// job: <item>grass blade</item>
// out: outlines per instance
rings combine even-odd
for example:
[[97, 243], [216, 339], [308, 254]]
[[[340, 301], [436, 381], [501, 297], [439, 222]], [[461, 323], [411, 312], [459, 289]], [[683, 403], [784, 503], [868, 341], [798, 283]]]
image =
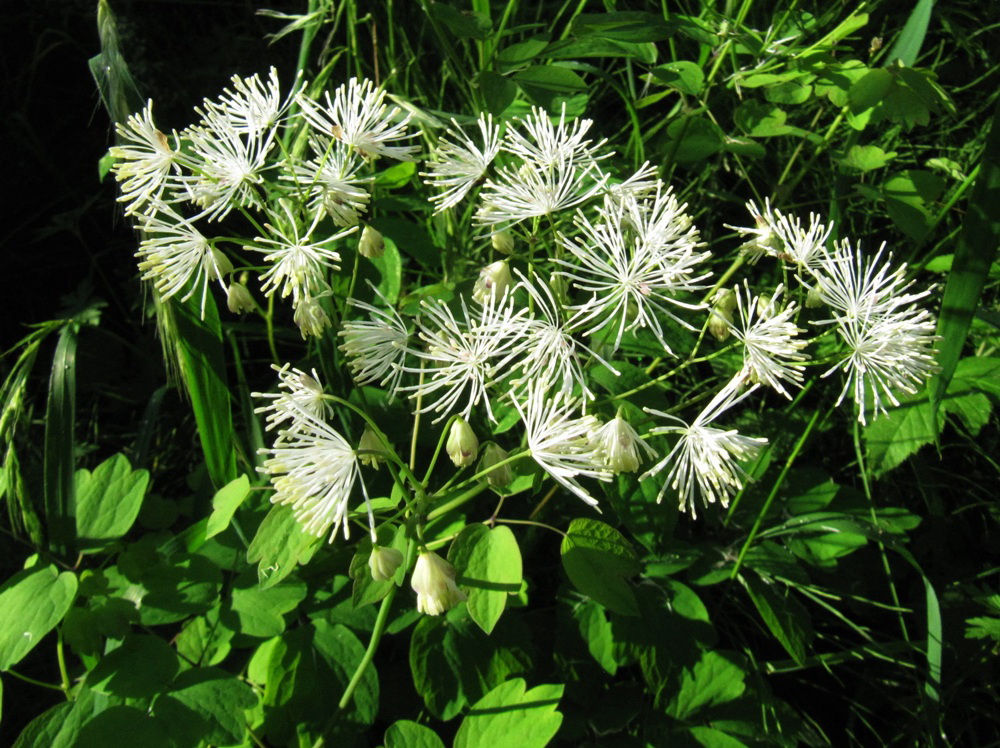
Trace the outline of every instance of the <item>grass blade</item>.
[[74, 432], [76, 385], [76, 357], [78, 328], [73, 324], [67, 324], [61, 329], [54, 354], [46, 408], [44, 443], [44, 470], [43, 487], [45, 514], [50, 548], [57, 554], [67, 557], [73, 553], [75, 546], [74, 459]]
[[885, 59], [884, 63], [887, 67], [898, 60], [908, 67], [914, 67], [924, 40], [932, 13], [935, 0], [918, 0], [903, 29]]

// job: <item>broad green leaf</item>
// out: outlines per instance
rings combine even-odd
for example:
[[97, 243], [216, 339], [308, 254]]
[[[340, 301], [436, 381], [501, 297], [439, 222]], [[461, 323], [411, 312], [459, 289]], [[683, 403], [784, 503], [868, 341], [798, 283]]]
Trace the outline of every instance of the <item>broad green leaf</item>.
[[189, 300], [183, 302], [176, 296], [162, 306], [162, 313], [169, 314], [176, 333], [173, 337], [181, 376], [194, 413], [198, 433], [209, 474], [215, 486], [222, 487], [237, 477], [235, 454], [232, 443], [233, 427], [229, 387], [227, 383], [221, 326], [214, 298], [211, 294], [204, 295], [204, 315], [202, 315], [202, 294], [194, 294]]
[[813, 95], [813, 86], [800, 80], [794, 80], [769, 87], [764, 90], [765, 97], [770, 103], [785, 105], [800, 105], [809, 101]]
[[[398, 162], [378, 173], [375, 180], [375, 184], [382, 188], [389, 190], [399, 189], [407, 185], [412, 179], [416, 173], [416, 163], [408, 161]], [[360, 233], [354, 236], [360, 241]]]
[[390, 238], [401, 252], [417, 261], [426, 269], [438, 272], [441, 266], [442, 249], [435, 245], [433, 240], [424, 226], [407, 219], [393, 215], [381, 215], [378, 219], [374, 219], [369, 223], [385, 237]]
[[668, 713], [676, 719], [687, 720], [697, 716], [700, 711], [706, 708], [735, 700], [744, 692], [746, 671], [736, 663], [737, 655], [723, 653], [715, 650], [703, 653], [701, 659], [690, 669], [685, 669], [681, 679], [679, 692], [671, 699], [667, 709]]
[[153, 706], [153, 714], [161, 719], [178, 744], [196, 744], [200, 742], [215, 745], [233, 745], [241, 743], [245, 736], [247, 725], [243, 711], [257, 706], [258, 697], [250, 687], [231, 673], [217, 668], [201, 667], [188, 670], [180, 674], [171, 685], [169, 691], [157, 698]]
[[959, 362], [975, 311], [980, 307], [980, 300], [986, 280], [1000, 245], [1000, 217], [996, 208], [997, 196], [1000, 192], [1000, 102], [997, 101], [972, 195], [964, 216], [952, 266], [944, 290], [937, 331], [940, 338], [937, 359], [942, 371], [927, 385], [933, 407], [937, 410]]
[[[334, 625], [319, 619], [312, 622], [315, 631], [313, 642], [315, 649], [337, 675], [340, 682], [346, 685], [351, 679], [362, 662], [365, 652], [365, 647], [353, 632], [345, 626], [338, 624]], [[354, 693], [352, 703], [346, 710], [347, 720], [364, 729], [373, 724], [378, 713], [380, 688], [378, 675], [374, 665], [369, 662]]]
[[478, 84], [488, 111], [495, 115], [499, 115], [508, 108], [517, 96], [517, 86], [512, 80], [491, 71], [482, 71], [478, 78]]
[[849, 150], [840, 160], [843, 165], [849, 168], [864, 172], [883, 167], [897, 155], [896, 151], [886, 152], [877, 146], [866, 146], [854, 145]]
[[205, 615], [192, 619], [176, 637], [177, 652], [191, 662], [200, 666], [210, 666], [218, 664], [225, 660], [231, 650], [230, 642], [236, 632], [231, 628], [221, 622], [219, 608], [215, 608]]
[[549, 44], [549, 35], [542, 35], [529, 38], [525, 40], [508, 46], [499, 52], [497, 59], [504, 67], [513, 67], [528, 63], [535, 59]]
[[741, 578], [753, 602], [766, 626], [794, 660], [800, 665], [804, 663], [807, 646], [811, 643], [813, 633], [808, 614], [803, 606], [786, 594], [782, 594], [771, 584], [753, 575], [746, 575]]
[[678, 163], [690, 163], [704, 159], [722, 150], [724, 143], [724, 135], [716, 124], [705, 118], [698, 116], [689, 116], [676, 119], [666, 129], [671, 141], [666, 147], [666, 152]]
[[889, 71], [879, 68], [870, 70], [854, 83], [848, 91], [848, 102], [852, 112], [856, 114], [873, 107], [882, 102], [888, 94], [894, 83], [894, 76]]
[[696, 95], [700, 93], [704, 85], [704, 73], [701, 67], [692, 62], [681, 60], [666, 63], [650, 70], [651, 74], [659, 81], [685, 94]]
[[915, 240], [922, 241], [927, 237], [935, 220], [932, 211], [933, 204], [940, 197], [946, 186], [942, 178], [931, 171], [912, 169], [893, 175], [882, 185], [882, 191], [890, 217], [902, 231]]
[[719, 729], [713, 727], [697, 726], [691, 726], [685, 730], [698, 744], [704, 748], [745, 748], [749, 745]]
[[200, 555], [179, 554], [171, 558], [162, 560], [146, 572], [141, 579], [146, 591], [139, 606], [140, 620], [145, 625], [158, 625], [176, 622], [192, 616], [205, 613], [217, 603], [222, 582], [221, 572], [215, 564]]
[[638, 615], [638, 608], [634, 593], [626, 580], [640, 572], [640, 566], [632, 548], [622, 534], [605, 523], [596, 520], [580, 518], [572, 521], [561, 544], [561, 554], [563, 566], [571, 581], [578, 590], [613, 611], [623, 615]]
[[241, 575], [236, 581], [231, 592], [230, 608], [223, 613], [222, 620], [243, 635], [265, 638], [271, 638], [283, 632], [285, 628], [284, 614], [295, 609], [307, 595], [306, 584], [297, 580], [287, 580], [277, 586], [263, 587], [258, 584], [251, 573]]
[[78, 470], [75, 476], [76, 522], [78, 541], [82, 550], [97, 550], [103, 547], [107, 541], [122, 537], [132, 526], [141, 508], [150, 477], [146, 470], [133, 471], [127, 458], [120, 453], [100, 464], [92, 473], [85, 469]]
[[454, 748], [477, 748], [484, 746], [519, 748], [544, 748], [558, 731], [562, 721], [562, 715], [557, 709], [565, 687], [561, 685], [540, 685], [526, 691], [526, 684], [523, 678], [513, 678], [490, 691], [477, 702], [463, 720], [455, 737]]
[[286, 505], [274, 505], [259, 527], [247, 551], [247, 562], [258, 564], [258, 579], [263, 589], [274, 586], [294, 571], [298, 564], [307, 562], [321, 541], [317, 538], [305, 533], [294, 517], [291, 507]]
[[592, 35], [614, 40], [637, 43], [663, 41], [673, 35], [675, 27], [658, 14], [640, 11], [621, 11], [617, 12], [586, 14], [580, 14], [573, 20], [572, 29], [573, 34], [578, 37]]
[[54, 355], [46, 406], [43, 459], [43, 487], [45, 514], [49, 545], [58, 553], [69, 557], [76, 549], [75, 526], [74, 467], [74, 447], [76, 376], [77, 326], [67, 323], [60, 331]]
[[118, 705], [107, 708], [82, 725], [73, 748], [106, 748], [124, 743], [145, 748], [172, 748], [173, 744], [167, 733], [167, 725], [161, 720], [148, 714], [143, 710], [129, 706]]
[[213, 511], [209, 517], [206, 529], [206, 538], [211, 538], [227, 529], [236, 511], [249, 494], [249, 477], [245, 473], [217, 491], [212, 500]]
[[788, 549], [808, 563], [821, 568], [832, 569], [836, 567], [836, 559], [850, 554], [867, 544], [867, 535], [864, 528], [839, 513], [829, 512], [818, 512], [794, 518], [785, 523], [785, 527], [795, 527], [799, 528], [795, 534], [787, 543]]
[[445, 748], [445, 744], [433, 730], [426, 726], [407, 720], [397, 720], [386, 730], [383, 741], [385, 748]]
[[63, 702], [46, 710], [34, 718], [23, 730], [13, 744], [13, 748], [75, 748], [81, 725], [93, 716], [94, 704], [93, 693], [84, 688], [74, 702]]
[[149, 635], [129, 634], [124, 639], [121, 646], [104, 655], [87, 676], [87, 686], [97, 693], [124, 698], [150, 698], [164, 690], [179, 670], [180, 662], [176, 652], [161, 638]]
[[974, 617], [966, 619], [966, 627], [965, 638], [974, 639], [980, 639], [991, 638], [1000, 643], [1000, 618], [982, 616], [984, 617]]
[[436, 2], [428, 5], [428, 12], [435, 21], [444, 25], [457, 39], [475, 39], [481, 41], [488, 39], [492, 32], [492, 26], [488, 17], [483, 14], [472, 11], [461, 11], [441, 2]]
[[394, 239], [390, 237], [383, 237], [384, 249], [382, 256], [368, 260], [372, 267], [377, 273], [378, 277], [375, 282], [376, 287], [389, 303], [394, 305], [398, 300], [401, 288], [402, 268], [402, 259]]
[[748, 135], [752, 137], [771, 137], [790, 133], [790, 128], [785, 124], [787, 117], [786, 113], [778, 107], [754, 100], [747, 100], [737, 108], [733, 115], [735, 123]]
[[594, 36], [585, 36], [579, 38], [559, 41], [548, 46], [544, 53], [545, 58], [559, 60], [572, 60], [586, 58], [631, 58], [636, 59], [646, 64], [652, 64], [657, 60], [658, 52], [655, 44], [647, 42], [628, 42]]
[[528, 629], [517, 619], [507, 615], [487, 637], [474, 622], [464, 617], [464, 608], [458, 607], [443, 619], [425, 616], [420, 619], [411, 638], [409, 662], [415, 688], [432, 714], [439, 719], [447, 721], [459, 714], [466, 705], [476, 701], [491, 689], [508, 679], [512, 675], [527, 672], [532, 665]]
[[793, 70], [782, 73], [755, 73], [738, 79], [738, 83], [741, 88], [749, 88], [770, 87], [780, 84], [792, 81], [803, 76], [803, 72]]
[[467, 526], [457, 537], [448, 554], [448, 558], [458, 572], [457, 582], [468, 595], [467, 607], [470, 617], [488, 634], [492, 631], [503, 612], [509, 595], [515, 594], [520, 590], [522, 579], [522, 564], [520, 550], [513, 534], [507, 526], [501, 526], [491, 529], [481, 523]]
[[792, 515], [804, 514], [823, 510], [833, 501], [839, 491], [839, 487], [826, 472], [818, 468], [807, 467], [793, 469], [787, 476], [783, 486], [784, 491], [788, 497], [785, 502], [785, 509]]
[[19, 572], [7, 580], [0, 588], [0, 671], [5, 671], [18, 663], [25, 656], [63, 619], [76, 597], [78, 582], [75, 574], [68, 571], [60, 574], [54, 565], [30, 568]]
[[864, 430], [864, 436], [869, 462], [869, 467], [876, 476], [884, 473], [901, 464], [904, 460], [924, 446], [933, 442], [937, 431], [934, 421], [934, 414], [927, 397], [921, 394], [901, 398], [899, 407], [892, 408], [886, 415], [882, 415], [870, 422]]
[[587, 91], [587, 84], [581, 76], [569, 68], [553, 65], [533, 65], [513, 75], [512, 78], [532, 101], [550, 111], [555, 111], [557, 100], [582, 92]]
[[576, 620], [582, 637], [586, 643], [588, 650], [600, 666], [610, 675], [614, 676], [618, 668], [618, 663], [614, 656], [614, 636], [612, 624], [607, 618], [603, 607], [592, 601], [588, 600], [579, 603], [574, 607], [573, 616]]
[[902, 30], [884, 60], [886, 67], [898, 61], [907, 66], [911, 67], [915, 64], [924, 40], [933, 9], [934, 0], [917, 0], [914, 8], [911, 12]]

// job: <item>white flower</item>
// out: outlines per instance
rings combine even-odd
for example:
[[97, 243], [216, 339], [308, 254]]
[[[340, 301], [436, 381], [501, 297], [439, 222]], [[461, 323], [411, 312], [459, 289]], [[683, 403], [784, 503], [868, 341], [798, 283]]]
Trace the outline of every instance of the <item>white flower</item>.
[[232, 264], [221, 251], [213, 247], [192, 222], [181, 216], [168, 206], [160, 203], [154, 215], [142, 217], [140, 224], [144, 237], [136, 254], [140, 261], [137, 266], [143, 272], [142, 279], [152, 281], [161, 298], [166, 300], [188, 288], [181, 299], [187, 301], [196, 291], [202, 294], [201, 313], [204, 317], [208, 281], [219, 281], [225, 291], [222, 278], [233, 270]]
[[264, 184], [263, 173], [267, 165], [266, 158], [274, 144], [275, 130], [243, 132], [234, 127], [225, 114], [209, 108], [200, 124], [186, 130], [184, 134], [190, 140], [192, 152], [191, 168], [196, 174], [184, 178], [184, 188], [189, 199], [204, 210], [198, 217], [206, 217], [210, 220], [221, 220], [236, 206], [261, 208], [262, 202], [258, 189]]
[[321, 214], [316, 214], [308, 228], [302, 231], [299, 220], [292, 211], [289, 201], [281, 200], [280, 206], [285, 215], [270, 213], [271, 222], [263, 225], [278, 238], [257, 237], [256, 241], [264, 246], [249, 247], [264, 254], [266, 262], [273, 264], [262, 276], [262, 290], [269, 297], [279, 288], [282, 299], [291, 294], [296, 307], [302, 298], [315, 296], [328, 288], [325, 276], [328, 269], [339, 269], [340, 254], [328, 245], [352, 233], [357, 227], [351, 227], [322, 240], [314, 242], [312, 236], [321, 218]]
[[[259, 470], [270, 475], [275, 492], [271, 503], [291, 505], [295, 517], [306, 533], [320, 537], [330, 530], [330, 543], [342, 527], [345, 539], [349, 537], [349, 526], [346, 520], [350, 495], [359, 472], [358, 460], [355, 452], [341, 435], [325, 423], [303, 412], [299, 414], [297, 429], [283, 435], [273, 447], [261, 450], [261, 454], [271, 454]], [[369, 505], [369, 523], [374, 524]]]
[[[591, 141], [584, 139], [593, 123], [588, 119], [577, 119], [568, 127], [566, 120], [566, 103], [562, 107], [558, 123], [554, 126], [548, 114], [540, 107], [532, 107], [532, 115], [520, 119], [517, 127], [508, 127], [502, 146], [504, 150], [544, 170], [557, 165], [588, 164], [613, 154], [598, 155], [598, 149], [605, 145], [606, 139], [591, 146]], [[522, 128], [527, 132], [527, 137], [517, 129]]]
[[755, 220], [756, 227], [726, 226], [735, 230], [743, 237], [753, 237], [743, 245], [742, 251], [752, 264], [765, 254], [808, 268], [814, 268], [834, 227], [824, 225], [817, 214], [810, 213], [808, 227], [804, 229], [799, 218], [785, 214], [771, 206], [766, 198], [762, 213], [754, 201], [747, 202], [746, 207]]
[[601, 453], [592, 440], [596, 426], [594, 417], [576, 417], [577, 401], [566, 398], [543, 379], [535, 379], [529, 384], [524, 404], [515, 399], [514, 403], [525, 426], [528, 451], [538, 465], [562, 486], [592, 506], [598, 503], [580, 484], [576, 477], [584, 476], [610, 482], [612, 474], [606, 467]]
[[518, 347], [516, 357], [510, 360], [520, 369], [513, 383], [518, 387], [539, 377], [550, 382], [569, 398], [577, 386], [585, 399], [593, 399], [593, 394], [587, 385], [577, 348], [581, 349], [617, 375], [618, 371], [594, 351], [576, 340], [568, 331], [551, 288], [544, 283], [532, 284], [519, 270], [514, 269], [520, 280], [517, 288], [523, 288], [528, 294], [534, 308], [534, 315], [525, 321], [525, 338], [522, 346]]
[[295, 183], [307, 193], [310, 211], [317, 213], [325, 212], [339, 227], [355, 226], [367, 210], [370, 197], [365, 185], [373, 181], [373, 177], [360, 175], [361, 161], [349, 148], [339, 141], [310, 134], [309, 142], [310, 147], [316, 157], [308, 161], [294, 160], [287, 164], [289, 173], [281, 175], [281, 179]]
[[849, 348], [848, 356], [822, 375], [827, 376], [842, 368], [848, 376], [837, 402], [838, 406], [849, 391], [853, 391], [853, 396], [858, 408], [858, 419], [862, 424], [866, 423], [867, 398], [870, 391], [874, 415], [887, 413], [883, 397], [894, 405], [899, 406], [894, 390], [915, 394], [926, 379], [940, 368], [935, 363], [934, 343], [939, 339], [935, 334], [935, 321], [927, 310], [912, 307], [883, 315], [873, 314], [863, 317], [839, 319], [837, 331]]
[[658, 495], [658, 503], [662, 498], [668, 485], [678, 493], [680, 511], [690, 510], [692, 518], [696, 517], [695, 493], [699, 493], [706, 504], [718, 503], [727, 508], [730, 497], [743, 486], [748, 477], [738, 461], [754, 460], [768, 440], [762, 438], [753, 438], [740, 435], [736, 430], [722, 430], [709, 425], [727, 410], [739, 403], [758, 388], [756, 384], [741, 395], [737, 395], [740, 381], [736, 378], [720, 391], [689, 426], [680, 419], [654, 409], [644, 408], [645, 412], [679, 422], [680, 426], [654, 427], [650, 434], [680, 433], [681, 437], [670, 453], [640, 477], [640, 481], [657, 474], [670, 463], [670, 470]]
[[555, 261], [567, 269], [559, 272], [577, 288], [593, 296], [587, 303], [569, 308], [577, 310], [569, 324], [571, 329], [582, 329], [589, 335], [610, 323], [609, 335], [614, 334], [612, 349], [618, 350], [625, 332], [641, 327], [649, 328], [668, 353], [672, 352], [665, 338], [661, 320], [665, 316], [686, 327], [692, 326], [673, 311], [674, 306], [690, 310], [701, 309], [701, 305], [681, 301], [675, 296], [702, 288], [701, 281], [708, 277], [708, 272], [696, 275], [696, 266], [710, 254], [695, 251], [700, 245], [697, 234], [686, 215], [667, 189], [650, 200], [640, 201], [626, 194], [619, 203], [608, 201], [600, 211], [600, 220], [596, 225], [579, 212], [575, 222], [583, 237], [579, 241], [560, 234], [561, 243], [575, 258], [578, 264], [559, 259]]
[[173, 136], [173, 145], [167, 136], [156, 128], [152, 116], [152, 101], [148, 101], [141, 113], [130, 115], [125, 124], [117, 123], [115, 127], [122, 144], [111, 148], [109, 154], [117, 160], [112, 169], [123, 193], [118, 199], [127, 203], [126, 214], [142, 213], [143, 208], [152, 203], [158, 203], [165, 189], [179, 185], [174, 175], [180, 174], [180, 165], [183, 161], [176, 132]]
[[293, 303], [294, 310], [293, 319], [304, 340], [309, 336], [318, 337], [333, 324], [320, 303], [319, 299], [333, 295], [331, 291], [327, 290], [314, 296], [308, 293], [301, 294]]
[[494, 232], [529, 218], [550, 215], [587, 201], [600, 192], [607, 177], [598, 173], [596, 162], [580, 168], [572, 161], [564, 160], [544, 168], [528, 162], [518, 167], [506, 167], [499, 169], [496, 178], [487, 180], [481, 194], [482, 204], [474, 218], [478, 224], [489, 227]]
[[747, 381], [766, 384], [790, 399], [790, 395], [782, 383], [786, 382], [801, 387], [803, 376], [801, 362], [807, 360], [808, 356], [800, 352], [809, 342], [796, 338], [803, 331], [790, 320], [798, 310], [793, 301], [780, 312], [780, 300], [784, 290], [783, 285], [779, 285], [770, 299], [765, 302], [761, 296], [752, 298], [745, 281], [741, 294], [740, 286], [736, 287], [736, 303], [739, 320], [731, 326], [732, 333], [744, 346], [744, 361], [742, 374]]
[[657, 453], [644, 441], [630, 424], [622, 418], [620, 410], [615, 418], [600, 427], [592, 436], [592, 442], [597, 446], [607, 468], [615, 473], [628, 472], [635, 472], [641, 463], [643, 453], [650, 459], [657, 457]]
[[421, 176], [428, 177], [434, 185], [445, 190], [429, 199], [435, 205], [434, 214], [439, 213], [457, 204], [485, 175], [500, 149], [499, 126], [494, 124], [491, 114], [479, 116], [478, 121], [483, 147], [479, 147], [461, 131], [457, 123], [453, 118], [454, 129], [448, 128], [445, 138], [441, 139], [432, 155], [434, 159], [426, 162], [427, 172], [421, 172]]
[[385, 91], [374, 88], [373, 82], [367, 79], [360, 82], [352, 77], [348, 83], [337, 88], [331, 101], [329, 92], [325, 92], [326, 107], [321, 106], [303, 93], [296, 97], [307, 121], [319, 131], [351, 146], [363, 157], [367, 159], [382, 156], [404, 161], [414, 161], [418, 146], [402, 145], [401, 141], [417, 136], [406, 132], [406, 126], [410, 118], [409, 114], [396, 121], [402, 113], [398, 107], [389, 108], [384, 102]]
[[[271, 66], [266, 84], [256, 74], [245, 79], [235, 75], [231, 79], [233, 86], [232, 91], [227, 87], [216, 101], [205, 101], [205, 109], [223, 115], [237, 132], [250, 135], [273, 129], [280, 124], [291, 103], [297, 86], [294, 84], [289, 94], [282, 100], [276, 68]], [[196, 109], [200, 116], [205, 116], [205, 111]]]
[[368, 312], [369, 319], [344, 322], [338, 334], [345, 340], [339, 347], [349, 358], [349, 366], [356, 383], [360, 385], [375, 383], [388, 388], [391, 398], [395, 397], [403, 370], [402, 366], [405, 358], [409, 336], [405, 323], [373, 285], [373, 290], [387, 309], [381, 309], [353, 298], [348, 300], [349, 305]]
[[227, 292], [227, 306], [230, 312], [241, 314], [254, 309], [256, 305], [254, 300], [249, 290], [244, 284], [235, 281], [230, 283]]
[[280, 367], [272, 365], [279, 378], [278, 392], [272, 393], [252, 392], [251, 397], [271, 400], [267, 405], [256, 408], [254, 412], [259, 414], [266, 413], [266, 429], [271, 430], [288, 423], [285, 433], [294, 433], [311, 420], [323, 420], [332, 413], [331, 403], [324, 397], [324, 391], [315, 368], [311, 376], [298, 369], [292, 368], [290, 363]]
[[431, 364], [431, 368], [425, 370], [421, 367], [403, 367], [404, 371], [423, 375], [422, 381], [415, 385], [399, 388], [412, 393], [410, 399], [420, 398], [425, 402], [419, 412], [435, 411], [441, 414], [433, 422], [438, 422], [459, 408], [464, 397], [465, 403], [458, 412], [468, 420], [473, 408], [483, 401], [490, 419], [496, 421], [485, 389], [503, 364], [494, 361], [508, 352], [523, 336], [522, 317], [526, 310], [513, 311], [510, 295], [499, 298], [493, 296], [477, 309], [477, 314], [470, 314], [464, 299], [460, 299], [461, 320], [457, 318], [445, 302], [425, 300], [421, 303], [424, 315], [418, 319], [418, 335], [426, 344], [426, 349], [408, 348], [407, 353]]
[[434, 552], [422, 551], [418, 556], [411, 578], [411, 587], [417, 595], [417, 610], [422, 613], [435, 616], [440, 615], [468, 598], [455, 584], [456, 573], [454, 567]]

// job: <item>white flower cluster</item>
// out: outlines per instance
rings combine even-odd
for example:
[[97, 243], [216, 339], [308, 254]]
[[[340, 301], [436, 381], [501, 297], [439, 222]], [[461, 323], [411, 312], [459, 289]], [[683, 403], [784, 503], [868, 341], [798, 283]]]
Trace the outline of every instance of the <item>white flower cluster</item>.
[[[408, 143], [417, 134], [407, 131], [410, 115], [385, 103], [385, 94], [370, 81], [353, 79], [317, 101], [306, 93], [307, 86], [298, 80], [283, 94], [274, 68], [266, 79], [233, 77], [231, 90], [195, 109], [201, 120], [182, 131], [165, 135], [154, 124], [151, 104], [116, 127], [120, 145], [110, 149], [127, 214], [133, 217], [143, 236], [137, 255], [144, 280], [151, 281], [162, 300], [201, 295], [203, 316], [209, 282], [219, 282], [233, 311], [244, 311], [255, 304], [244, 286], [225, 280], [235, 269], [228, 255], [244, 248], [260, 254], [267, 268], [260, 277], [263, 294], [291, 297], [295, 321], [304, 337], [319, 335], [332, 324], [322, 299], [330, 295], [329, 272], [339, 269], [338, 243], [356, 231], [370, 201], [371, 161], [379, 157], [413, 161], [419, 147]], [[212, 235], [204, 226], [220, 222], [234, 212], [245, 214], [258, 230], [256, 238], [244, 240]], [[304, 137], [292, 144], [280, 142], [289, 125], [305, 125]]]

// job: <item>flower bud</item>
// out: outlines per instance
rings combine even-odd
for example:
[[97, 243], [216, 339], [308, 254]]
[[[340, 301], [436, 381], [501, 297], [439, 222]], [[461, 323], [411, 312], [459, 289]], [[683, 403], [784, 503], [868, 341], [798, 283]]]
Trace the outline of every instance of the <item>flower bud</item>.
[[620, 410], [615, 418], [603, 425], [595, 435], [593, 440], [603, 459], [605, 466], [615, 473], [628, 472], [635, 472], [639, 467], [642, 461], [640, 450], [644, 451], [648, 457], [656, 457], [655, 451], [646, 444], [635, 430], [621, 415]]
[[377, 469], [379, 462], [385, 461], [386, 457], [386, 453], [381, 441], [370, 428], [366, 426], [360, 439], [358, 448], [359, 452], [358, 459], [364, 464]]
[[757, 299], [757, 314], [759, 318], [766, 319], [770, 318], [776, 310], [773, 308], [771, 295], [761, 293]]
[[475, 284], [472, 295], [474, 300], [481, 304], [485, 304], [492, 296], [497, 299], [502, 298], [512, 284], [512, 278], [506, 261], [498, 261], [488, 265], [481, 270], [478, 279]]
[[205, 255], [204, 261], [204, 265], [208, 278], [213, 281], [220, 280], [227, 275], [233, 272], [234, 268], [231, 262], [225, 253], [213, 246], [209, 246], [209, 253]]
[[456, 572], [452, 565], [433, 552], [425, 551], [419, 554], [411, 579], [411, 587], [417, 595], [417, 610], [428, 615], [440, 615], [461, 602], [467, 600], [467, 596], [455, 585]]
[[366, 225], [361, 234], [359, 245], [359, 253], [364, 257], [371, 259], [381, 257], [384, 252], [384, 244], [383, 235], [369, 225]]
[[817, 308], [824, 305], [823, 294], [822, 290], [818, 285], [813, 287], [809, 288], [806, 298], [805, 304], [806, 308]]
[[475, 434], [465, 419], [458, 416], [452, 423], [446, 446], [447, 453], [456, 467], [466, 466], [474, 462], [477, 456], [479, 443]]
[[227, 306], [231, 313], [242, 313], [253, 310], [255, 306], [254, 301], [249, 291], [244, 284], [233, 281], [229, 286], [227, 293]]
[[494, 232], [491, 237], [491, 243], [494, 250], [503, 255], [509, 255], [513, 252], [514, 242], [512, 234], [507, 229], [502, 231]]
[[326, 328], [331, 326], [331, 321], [316, 297], [303, 296], [296, 305], [293, 317], [294, 322], [299, 328], [304, 340], [310, 335], [319, 336]]
[[393, 577], [393, 576], [403, 561], [403, 554], [399, 550], [375, 545], [372, 550], [369, 560], [369, 565], [372, 577], [376, 581], [385, 581]]
[[731, 333], [731, 326], [733, 322], [732, 313], [736, 306], [736, 294], [730, 289], [719, 289], [715, 295], [715, 301], [710, 311], [709, 332], [720, 342], [727, 340]]
[[509, 484], [513, 477], [510, 465], [504, 464], [494, 468], [498, 464], [503, 462], [509, 457], [509, 453], [494, 443], [490, 442], [484, 447], [482, 456], [478, 468], [478, 472], [490, 470], [486, 477], [489, 485], [495, 488], [503, 487]]

